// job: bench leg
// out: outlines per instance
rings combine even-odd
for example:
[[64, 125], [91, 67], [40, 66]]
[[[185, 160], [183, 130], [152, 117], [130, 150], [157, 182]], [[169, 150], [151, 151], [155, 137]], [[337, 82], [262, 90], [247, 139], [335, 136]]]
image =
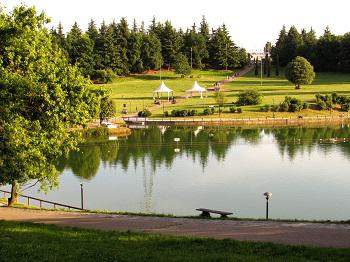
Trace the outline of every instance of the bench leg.
[[199, 216], [204, 217], [211, 217], [209, 212], [205, 211], [202, 211], [202, 214]]

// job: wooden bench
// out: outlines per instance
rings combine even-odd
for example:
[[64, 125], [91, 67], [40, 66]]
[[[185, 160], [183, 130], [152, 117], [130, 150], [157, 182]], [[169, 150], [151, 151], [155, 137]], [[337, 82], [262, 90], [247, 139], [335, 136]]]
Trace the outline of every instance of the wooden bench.
[[228, 216], [228, 215], [232, 215], [234, 213], [229, 212], [214, 210], [202, 208], [199, 208], [195, 210], [200, 211], [202, 212], [200, 216], [205, 217], [210, 217], [210, 213], [213, 213], [221, 215], [222, 218], [224, 218]]

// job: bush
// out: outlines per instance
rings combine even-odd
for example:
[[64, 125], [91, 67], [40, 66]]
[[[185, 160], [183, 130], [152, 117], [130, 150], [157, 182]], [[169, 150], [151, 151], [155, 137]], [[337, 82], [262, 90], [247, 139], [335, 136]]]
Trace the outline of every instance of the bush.
[[237, 106], [233, 106], [229, 108], [229, 112], [232, 113], [236, 113], [237, 108], [235, 107]]
[[204, 109], [203, 111], [203, 115], [210, 115], [210, 110], [208, 109]]
[[255, 90], [247, 90], [249, 91], [244, 91], [239, 94], [237, 104], [241, 106], [248, 105], [257, 105], [261, 103], [262, 99], [263, 96], [257, 91]]
[[328, 95], [326, 95], [316, 94], [316, 104], [320, 110], [324, 110], [328, 109], [329, 110], [333, 108], [333, 100], [337, 101], [338, 99], [339, 101], [339, 97], [337, 96], [335, 97], [332, 93], [332, 96]]
[[268, 104], [265, 105], [260, 108], [260, 111], [265, 112], [269, 112], [271, 108], [270, 109], [270, 105], [266, 105]]
[[345, 103], [341, 105], [341, 110], [347, 112], [350, 110], [350, 103]]
[[194, 110], [172, 110], [171, 112], [171, 116], [174, 117], [179, 117], [194, 116], [198, 115], [198, 114], [197, 110], [193, 109]]
[[289, 108], [289, 104], [286, 102], [282, 102], [279, 106], [279, 111], [282, 112], [287, 112]]
[[109, 83], [113, 81], [116, 77], [116, 74], [110, 69], [106, 69], [108, 70], [96, 70], [92, 73], [91, 78], [93, 80], [95, 80], [101, 83]]
[[194, 109], [190, 111], [189, 115], [192, 116], [197, 116], [198, 114], [197, 110]]
[[301, 111], [304, 107], [304, 104], [306, 104], [306, 103], [302, 103], [301, 100], [287, 96], [286, 96], [284, 101], [279, 105], [279, 111], [282, 112], [297, 112]]
[[277, 105], [272, 105], [271, 107], [271, 111], [274, 112], [278, 112], [279, 110], [279, 106]]
[[309, 108], [309, 104], [305, 102], [302, 104], [302, 109], [308, 109]]
[[242, 111], [243, 113], [242, 108], [238, 107], [237, 109], [237, 113], [242, 113]]
[[164, 117], [169, 117], [169, 112], [167, 111], [164, 112]]
[[215, 112], [215, 108], [213, 106], [211, 109], [210, 107], [211, 113], [212, 114], [216, 113]]
[[327, 109], [327, 105], [326, 104], [323, 100], [320, 100], [316, 103], [319, 110], [326, 110]]
[[149, 117], [153, 114], [147, 109], [144, 110], [139, 112], [138, 113], [138, 117]]

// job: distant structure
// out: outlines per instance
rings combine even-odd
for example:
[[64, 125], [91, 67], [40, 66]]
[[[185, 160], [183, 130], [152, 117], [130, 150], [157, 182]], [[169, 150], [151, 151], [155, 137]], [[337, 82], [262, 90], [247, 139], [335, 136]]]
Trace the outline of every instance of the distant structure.
[[252, 60], [253, 60], [257, 58], [258, 58], [258, 60], [264, 59], [267, 53], [269, 57], [270, 55], [271, 54], [264, 52], [252, 52], [250, 53], [249, 53]]

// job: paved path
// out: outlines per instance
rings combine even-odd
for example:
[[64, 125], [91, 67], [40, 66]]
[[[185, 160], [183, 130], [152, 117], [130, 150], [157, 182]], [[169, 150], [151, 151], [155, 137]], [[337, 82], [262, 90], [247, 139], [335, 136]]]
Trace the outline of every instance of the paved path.
[[219, 239], [228, 238], [239, 240], [244, 240], [270, 242], [297, 245], [307, 245], [329, 247], [341, 247], [350, 248], [350, 225], [331, 224], [295, 223], [273, 222], [240, 221], [222, 220], [213, 220], [197, 219], [150, 217], [118, 215], [92, 214], [46, 211], [19, 209], [14, 208], [0, 207], [0, 220], [9, 220], [51, 224], [63, 226], [69, 226], [93, 229], [124, 231], [128, 230], [186, 236], [210, 237]]

